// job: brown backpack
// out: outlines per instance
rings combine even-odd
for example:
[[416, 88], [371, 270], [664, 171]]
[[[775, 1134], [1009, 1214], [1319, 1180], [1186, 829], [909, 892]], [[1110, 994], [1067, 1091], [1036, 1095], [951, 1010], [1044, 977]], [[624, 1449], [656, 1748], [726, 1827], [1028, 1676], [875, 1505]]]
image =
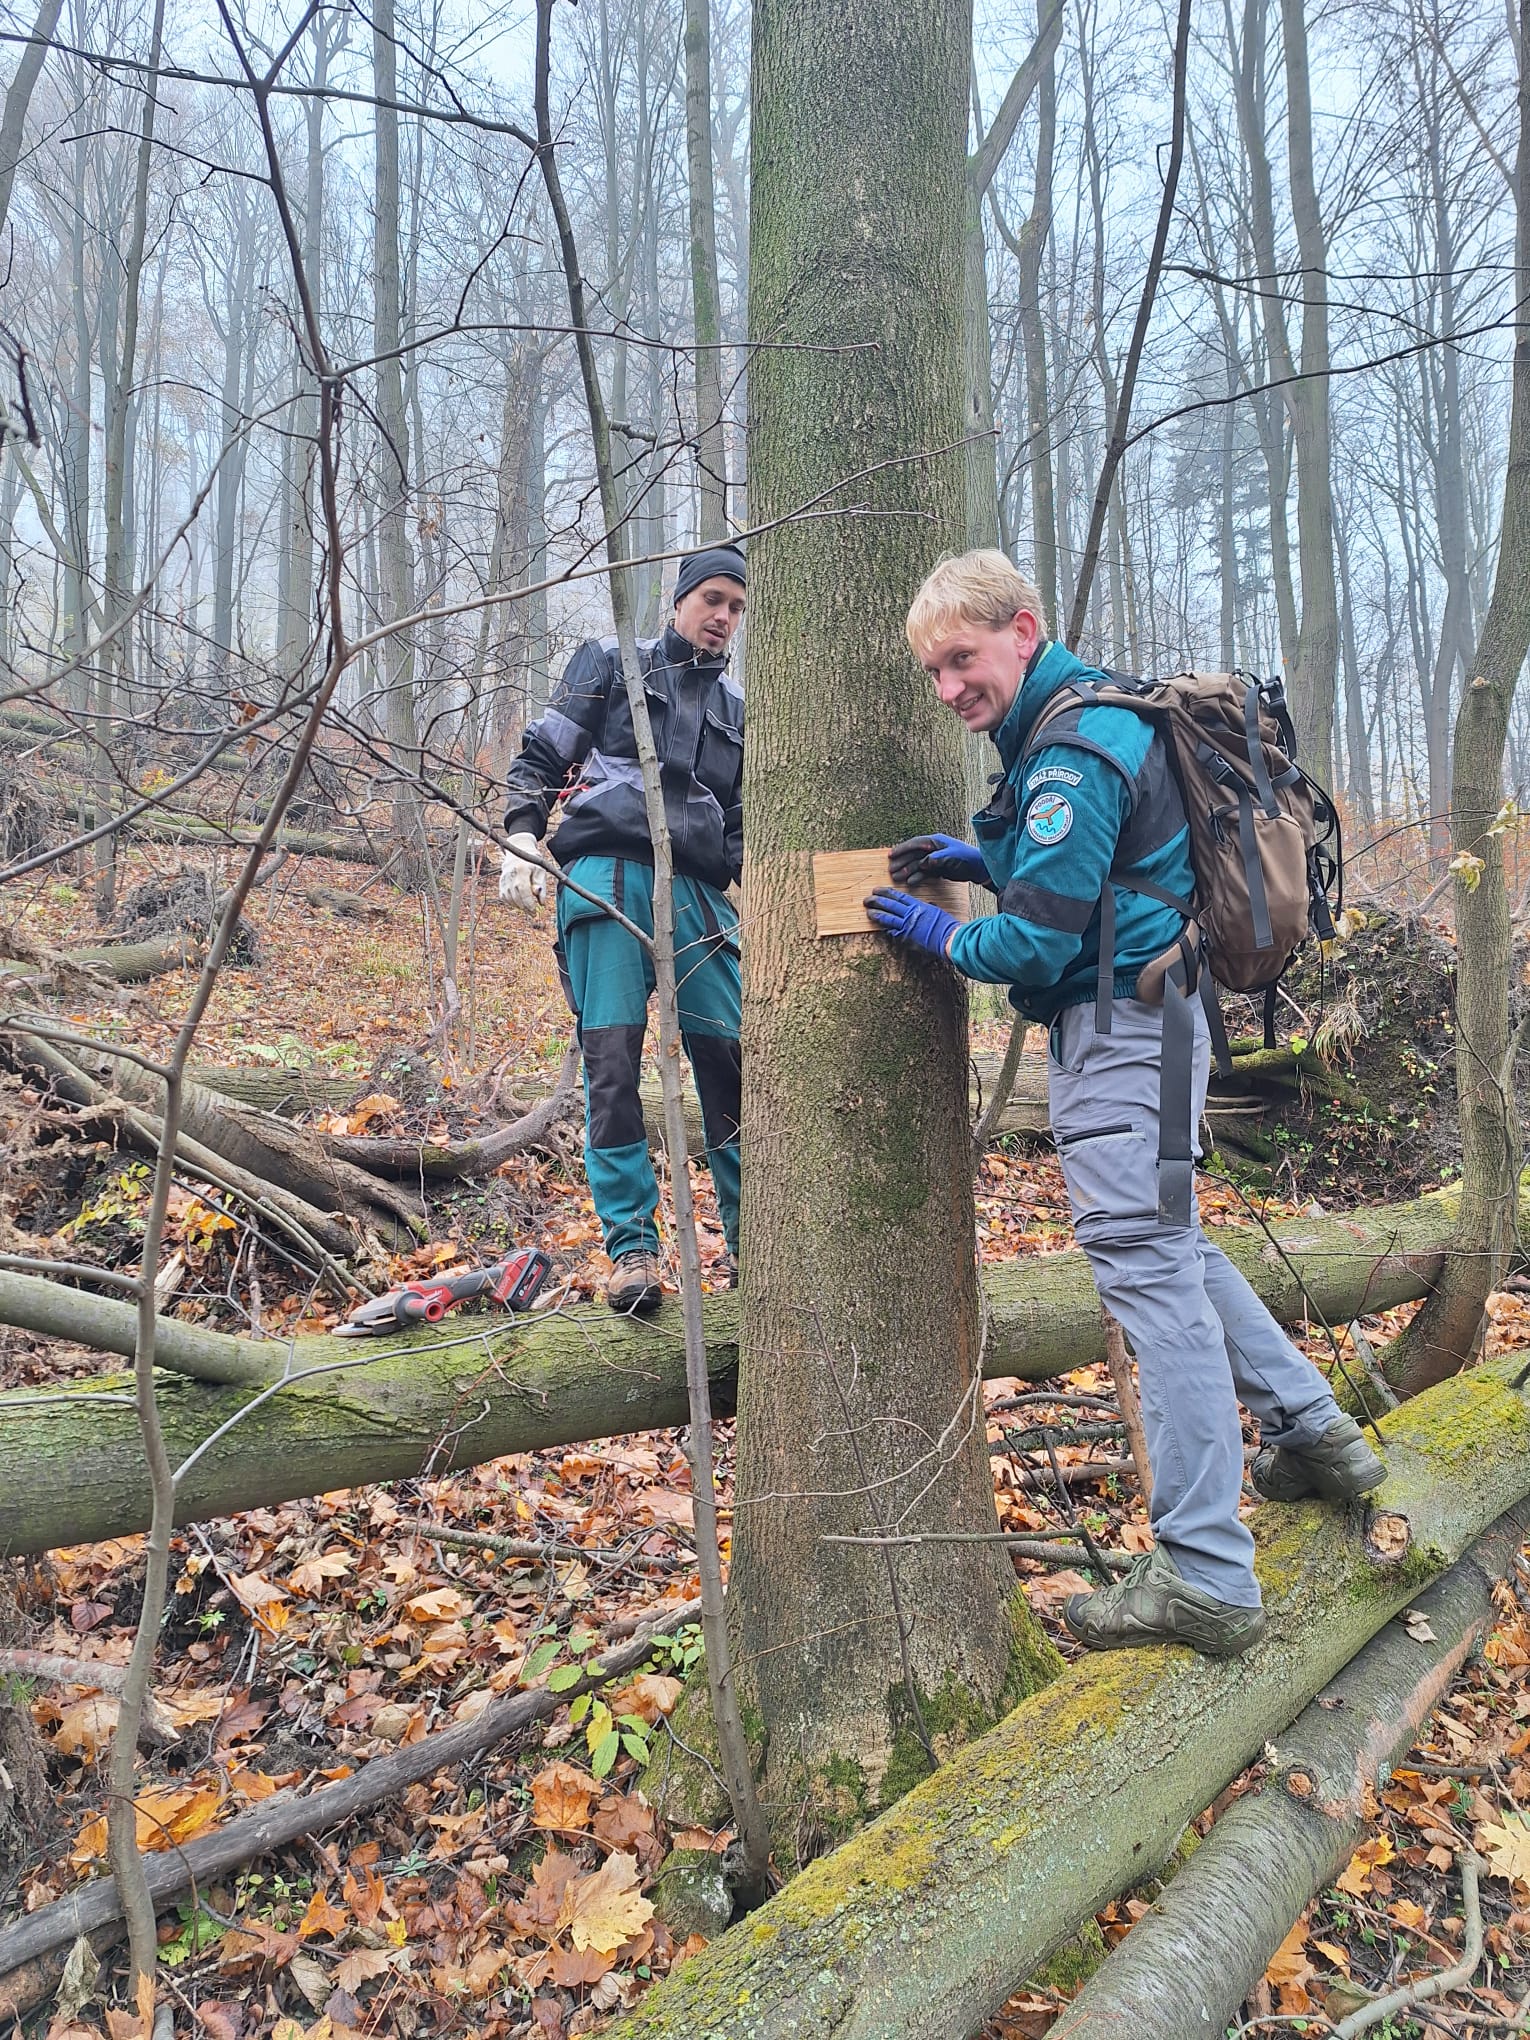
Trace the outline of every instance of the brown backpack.
[[1188, 902], [1112, 867], [1101, 890], [1096, 1026], [1110, 1032], [1114, 958], [1114, 887], [1137, 890], [1186, 915], [1185, 927], [1172, 947], [1138, 974], [1138, 998], [1165, 1006], [1159, 1109], [1158, 1216], [1163, 1224], [1185, 1228], [1194, 1223], [1194, 1141], [1190, 1110], [1194, 1034], [1191, 1001], [1198, 996], [1204, 1006], [1219, 1070], [1232, 1075], [1229, 1045], [1211, 979], [1234, 991], [1263, 991], [1264, 1044], [1275, 1044], [1276, 982], [1311, 928], [1326, 942], [1335, 934], [1328, 892], [1342, 905], [1342, 864], [1337, 811], [1294, 761], [1295, 739], [1280, 681], [1262, 682], [1241, 674], [1181, 674], [1154, 681], [1116, 675], [1060, 687], [1028, 736], [1026, 756], [1045, 745], [1047, 724], [1077, 701], [1125, 708], [1148, 719], [1163, 737], [1189, 822], [1194, 891]]
[[1272, 987], [1311, 928], [1324, 940], [1334, 933], [1327, 893], [1341, 883], [1337, 817], [1331, 802], [1294, 761], [1294, 735], [1279, 681], [1261, 683], [1239, 673], [1207, 674], [1189, 672], [1156, 681], [1108, 675], [1105, 681], [1061, 688], [1030, 735], [1027, 752], [1042, 748], [1047, 722], [1077, 699], [1127, 709], [1148, 719], [1163, 736], [1186, 809], [1195, 882], [1193, 910], [1212, 975], [1228, 990], [1250, 992]]

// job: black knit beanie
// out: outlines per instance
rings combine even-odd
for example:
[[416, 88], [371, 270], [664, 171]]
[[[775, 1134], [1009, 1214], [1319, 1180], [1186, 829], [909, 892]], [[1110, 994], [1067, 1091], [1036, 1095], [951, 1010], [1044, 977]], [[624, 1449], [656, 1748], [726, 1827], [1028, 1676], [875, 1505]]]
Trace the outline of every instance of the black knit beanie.
[[710, 578], [723, 575], [746, 586], [746, 570], [743, 554], [737, 547], [725, 543], [701, 549], [685, 556], [681, 561], [676, 578], [674, 600], [676, 604], [694, 589]]

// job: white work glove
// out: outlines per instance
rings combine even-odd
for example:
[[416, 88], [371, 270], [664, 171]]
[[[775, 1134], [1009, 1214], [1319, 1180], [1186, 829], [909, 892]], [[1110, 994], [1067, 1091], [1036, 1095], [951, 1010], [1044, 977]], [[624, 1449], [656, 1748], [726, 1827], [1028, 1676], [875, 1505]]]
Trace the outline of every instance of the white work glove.
[[502, 854], [499, 888], [499, 898], [528, 913], [533, 913], [546, 898], [546, 874], [539, 864], [529, 861], [539, 854], [538, 840], [527, 831], [508, 837], [509, 846]]

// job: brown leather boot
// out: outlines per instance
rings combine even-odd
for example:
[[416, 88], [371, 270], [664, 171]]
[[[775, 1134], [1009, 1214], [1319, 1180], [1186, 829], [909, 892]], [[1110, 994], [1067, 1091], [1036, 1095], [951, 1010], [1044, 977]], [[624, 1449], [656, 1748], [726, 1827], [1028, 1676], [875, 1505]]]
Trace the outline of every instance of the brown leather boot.
[[657, 1308], [662, 1299], [663, 1289], [660, 1266], [656, 1256], [643, 1250], [636, 1250], [620, 1256], [615, 1262], [605, 1290], [606, 1300], [612, 1309], [623, 1314], [644, 1314]]

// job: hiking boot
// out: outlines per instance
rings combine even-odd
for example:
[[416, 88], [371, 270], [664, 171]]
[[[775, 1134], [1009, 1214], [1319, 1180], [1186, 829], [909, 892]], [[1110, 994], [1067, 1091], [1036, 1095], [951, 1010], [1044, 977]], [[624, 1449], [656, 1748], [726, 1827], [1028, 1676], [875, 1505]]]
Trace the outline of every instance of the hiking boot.
[[605, 1290], [606, 1300], [612, 1309], [623, 1314], [646, 1313], [656, 1309], [662, 1299], [663, 1289], [660, 1265], [655, 1255], [642, 1249], [620, 1255], [615, 1262]]
[[1289, 1504], [1313, 1496], [1342, 1503], [1359, 1498], [1383, 1484], [1387, 1469], [1368, 1444], [1355, 1420], [1346, 1414], [1337, 1419], [1316, 1442], [1298, 1449], [1284, 1446], [1263, 1448], [1252, 1461], [1249, 1478], [1256, 1492], [1268, 1500]]
[[1063, 1620], [1070, 1634], [1088, 1649], [1102, 1650], [1162, 1643], [1181, 1643], [1214, 1658], [1240, 1655], [1261, 1639], [1267, 1622], [1261, 1607], [1226, 1604], [1185, 1581], [1167, 1552], [1157, 1547], [1137, 1559], [1122, 1580], [1091, 1594], [1072, 1594], [1064, 1605]]

